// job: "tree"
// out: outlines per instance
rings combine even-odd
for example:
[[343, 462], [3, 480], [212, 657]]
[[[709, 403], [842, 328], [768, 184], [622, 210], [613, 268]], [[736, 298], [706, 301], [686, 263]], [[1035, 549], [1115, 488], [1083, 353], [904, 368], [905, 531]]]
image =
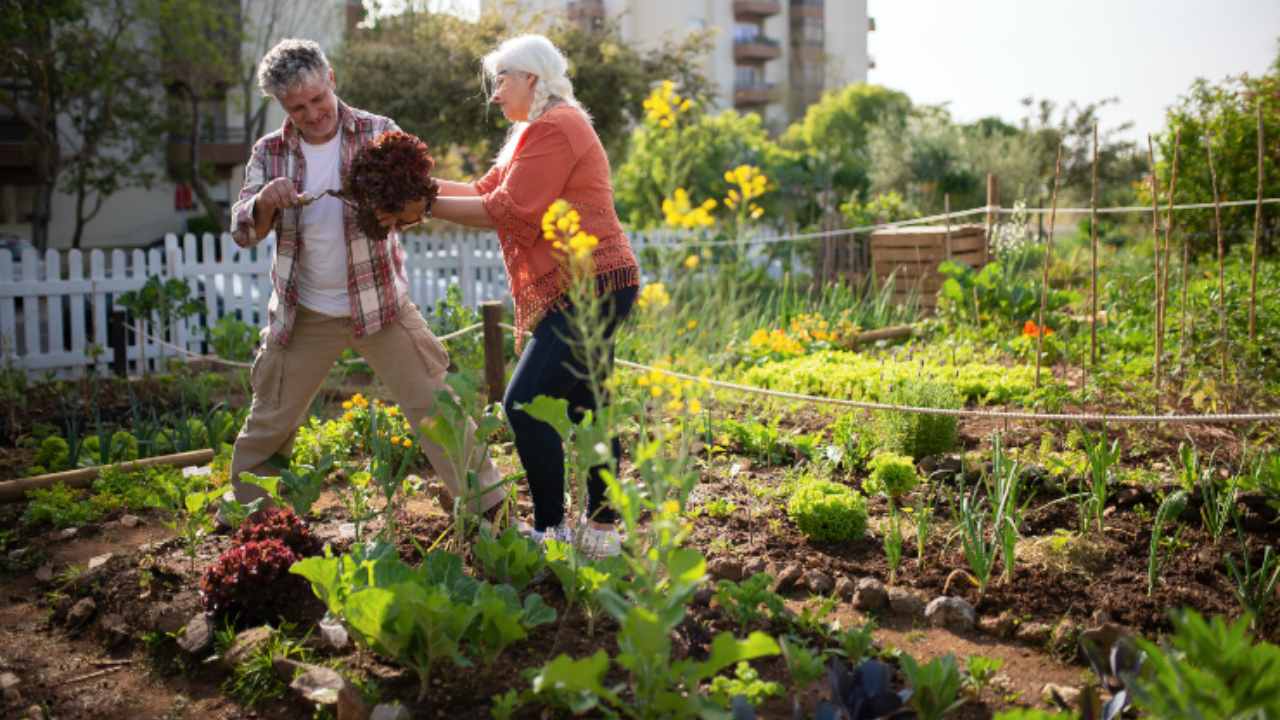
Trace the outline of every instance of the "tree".
[[1134, 184], [1141, 179], [1146, 168], [1145, 154], [1133, 142], [1121, 139], [1120, 135], [1131, 128], [1132, 122], [1109, 127], [1100, 122], [1100, 111], [1118, 101], [1115, 97], [1083, 104], [1072, 102], [1062, 107], [1051, 101], [1028, 97], [1021, 100], [1028, 113], [1022, 120], [1022, 132], [1034, 143], [1038, 164], [1037, 173], [1045, 182], [1036, 195], [1048, 197], [1053, 180], [1059, 143], [1063, 148], [1060, 206], [1070, 202], [1087, 203], [1091, 193], [1093, 158], [1093, 135], [1095, 123], [1099, 126], [1099, 205], [1122, 204], [1134, 200]]
[[[708, 38], [697, 34], [654, 50], [640, 51], [624, 42], [614, 21], [597, 28], [584, 28], [561, 17], [533, 15], [508, 9], [504, 12], [485, 12], [474, 22], [449, 14], [424, 10], [412, 3], [400, 14], [376, 16], [373, 24], [352, 33], [336, 60], [339, 90], [345, 100], [392, 117], [402, 128], [423, 138], [432, 147], [466, 146], [473, 156], [483, 156], [501, 144], [507, 128], [501, 113], [490, 108], [481, 81], [481, 59], [507, 37], [527, 31], [542, 31], [566, 54], [577, 98], [593, 114], [593, 123], [607, 151], [616, 161], [641, 111], [640, 107], [654, 77], [674, 77], [701, 91], [709, 86], [696, 61]], [[485, 163], [475, 160], [467, 170], [479, 172]]]
[[76, 195], [76, 220], [72, 245], [78, 248], [84, 226], [99, 213], [104, 197], [124, 187], [149, 184], [153, 176], [143, 159], [159, 145], [147, 139], [157, 134], [153, 99], [145, 74], [134, 60], [137, 35], [144, 21], [137, 3], [126, 0], [90, 4], [79, 0], [53, 0], [41, 3], [5, 2], [0, 10], [0, 33], [18, 42], [6, 42], [0, 52], [0, 74], [12, 80], [0, 92], [0, 102], [25, 126], [39, 184], [32, 221], [34, 245], [48, 248], [53, 193], [59, 188]]
[[821, 100], [808, 108], [803, 119], [790, 126], [782, 137], [782, 145], [805, 155], [812, 186], [819, 190], [829, 186], [837, 197], [844, 198], [856, 193], [863, 197], [870, 189], [870, 157], [868, 140], [872, 127], [899, 128], [904, 125], [912, 103], [906, 94], [877, 85], [858, 83], [824, 94]]
[[296, 36], [307, 16], [318, 10], [314, 5], [293, 0], [258, 0], [246, 4], [242, 28], [244, 39], [239, 56], [239, 66], [235, 73], [235, 83], [239, 91], [245, 144], [249, 147], [266, 133], [266, 118], [271, 99], [263, 95], [258, 87], [257, 76], [258, 64], [275, 43], [283, 38]]
[[[742, 115], [730, 109], [711, 115], [701, 110], [703, 101], [698, 100], [673, 127], [664, 128], [649, 119], [633, 132], [625, 161], [614, 172], [615, 200], [622, 218], [634, 227], [655, 227], [663, 224], [662, 202], [678, 188], [686, 190], [695, 204], [708, 199], [724, 198], [730, 186], [723, 176], [726, 171], [743, 164], [759, 167], [777, 188], [794, 187], [784, 179], [799, 160], [798, 154], [784, 149], [770, 139], [760, 116], [754, 113]], [[761, 201], [769, 217], [777, 217], [789, 205], [781, 193], [769, 193]]]
[[174, 18], [202, 15], [206, 4], [196, 0], [51, 0], [39, 3], [10, 0], [0, 5], [0, 32], [7, 38], [21, 38], [0, 48], [0, 74], [11, 81], [0, 89], [0, 103], [25, 126], [38, 184], [32, 221], [34, 245], [48, 248], [53, 193], [58, 189], [76, 196], [72, 247], [79, 247], [85, 226], [97, 216], [106, 197], [129, 186], [149, 186], [155, 177], [154, 155], [164, 146], [170, 121], [157, 80], [162, 76], [159, 68], [174, 58], [157, 52], [156, 43], [143, 43]]
[[[1280, 197], [1280, 57], [1279, 53], [1268, 73], [1255, 77], [1241, 75], [1216, 83], [1197, 78], [1185, 96], [1166, 112], [1166, 128], [1156, 139], [1158, 157], [1157, 172], [1161, 189], [1161, 204], [1167, 202], [1167, 189], [1170, 179], [1175, 133], [1181, 133], [1177, 187], [1177, 202], [1209, 202], [1213, 196], [1205, 144], [1207, 139], [1212, 142], [1219, 192], [1224, 200], [1254, 199], [1257, 191], [1257, 119], [1260, 108], [1265, 131], [1263, 197]], [[1216, 233], [1212, 231], [1213, 210], [1181, 212], [1177, 218], [1177, 234], [1187, 233], [1196, 252], [1216, 249]], [[1224, 242], [1228, 246], [1252, 243], [1255, 209], [1251, 206], [1223, 209]], [[1274, 237], [1280, 230], [1280, 213], [1266, 211], [1262, 229], [1264, 252], [1275, 253], [1277, 246]], [[1139, 188], [1145, 203], [1149, 203], [1149, 188], [1145, 184]]]

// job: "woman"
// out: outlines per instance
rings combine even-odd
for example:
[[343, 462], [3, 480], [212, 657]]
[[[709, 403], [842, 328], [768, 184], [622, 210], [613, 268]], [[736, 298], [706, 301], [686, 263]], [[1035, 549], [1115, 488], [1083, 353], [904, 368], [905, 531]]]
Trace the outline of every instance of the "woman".
[[[497, 229], [515, 304], [517, 331], [532, 330], [504, 397], [504, 409], [515, 435], [516, 450], [526, 471], [534, 507], [534, 525], [527, 533], [538, 542], [548, 538], [567, 540], [572, 536], [564, 517], [565, 452], [555, 429], [518, 409], [539, 395], [567, 399], [575, 421], [588, 409], [595, 409], [594, 394], [582, 378], [583, 367], [570, 342], [567, 276], [561, 269], [561, 256], [542, 235], [541, 218], [555, 200], [563, 199], [579, 212], [582, 230], [600, 239], [592, 254], [598, 291], [604, 298], [606, 334], [611, 345], [614, 331], [631, 310], [639, 287], [639, 266], [614, 209], [609, 162], [587, 113], [575, 99], [565, 57], [542, 35], [525, 35], [509, 39], [483, 59], [485, 73], [494, 88], [490, 99], [514, 125], [494, 167], [475, 184], [440, 181], [440, 193], [431, 208], [432, 216], [468, 226]], [[581, 533], [583, 551], [597, 558], [620, 552], [614, 512], [605, 504], [602, 465], [589, 472], [587, 522]], [[613, 438], [613, 457], [620, 458], [621, 444]]]

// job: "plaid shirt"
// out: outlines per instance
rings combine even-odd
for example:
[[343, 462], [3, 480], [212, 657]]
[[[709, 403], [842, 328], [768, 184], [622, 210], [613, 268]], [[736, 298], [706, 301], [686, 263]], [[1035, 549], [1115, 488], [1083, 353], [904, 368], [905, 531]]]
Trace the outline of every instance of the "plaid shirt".
[[[403, 273], [404, 253], [397, 234], [393, 233], [383, 242], [369, 238], [358, 229], [353, 208], [343, 203], [343, 228], [348, 250], [347, 283], [355, 335], [361, 337], [374, 333], [395, 320], [403, 298], [394, 278]], [[255, 144], [246, 169], [244, 185], [231, 211], [231, 234], [237, 245], [248, 248], [258, 243], [253, 215], [256, 196], [265, 184], [278, 177], [290, 177], [298, 193], [303, 193], [306, 169], [299, 133], [287, 117], [282, 128], [263, 137]], [[304, 258], [305, 238], [300, 230], [302, 206], [279, 210], [274, 223], [277, 244], [272, 266], [272, 292], [268, 307], [268, 327], [271, 338], [281, 345], [287, 345], [296, 315], [298, 300], [296, 264]], [[344, 182], [357, 151], [382, 132], [399, 129], [392, 120], [350, 107], [339, 101], [340, 173]]]

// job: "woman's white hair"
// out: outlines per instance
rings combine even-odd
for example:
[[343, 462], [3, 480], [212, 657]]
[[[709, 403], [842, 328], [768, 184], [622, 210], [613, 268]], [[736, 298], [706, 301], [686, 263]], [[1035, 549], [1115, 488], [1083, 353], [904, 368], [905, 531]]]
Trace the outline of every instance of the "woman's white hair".
[[[590, 115], [575, 98], [572, 83], [568, 76], [568, 62], [559, 49], [545, 36], [538, 34], [526, 34], [507, 39], [496, 49], [482, 59], [486, 83], [495, 83], [499, 72], [514, 71], [527, 73], [537, 78], [533, 91], [533, 98], [527, 121], [516, 123], [512, 128], [502, 149], [498, 154], [497, 163], [504, 164], [510, 161], [519, 140], [529, 123], [535, 121], [550, 106], [562, 102], [575, 107], [590, 119]], [[486, 86], [486, 94], [491, 95], [491, 89]]]

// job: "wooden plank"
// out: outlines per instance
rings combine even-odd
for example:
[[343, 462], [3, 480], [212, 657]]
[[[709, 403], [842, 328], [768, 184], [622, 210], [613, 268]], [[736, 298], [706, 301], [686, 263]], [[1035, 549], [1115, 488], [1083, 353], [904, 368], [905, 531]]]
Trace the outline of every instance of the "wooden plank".
[[[909, 257], [909, 253], [926, 254], [946, 258], [946, 247], [940, 243], [923, 242], [914, 244], [891, 244], [879, 245], [873, 244], [871, 251], [873, 257], [882, 257], [887, 254], [896, 257]], [[952, 254], [966, 252], [985, 251], [986, 245], [985, 239], [981, 237], [952, 238]]]

